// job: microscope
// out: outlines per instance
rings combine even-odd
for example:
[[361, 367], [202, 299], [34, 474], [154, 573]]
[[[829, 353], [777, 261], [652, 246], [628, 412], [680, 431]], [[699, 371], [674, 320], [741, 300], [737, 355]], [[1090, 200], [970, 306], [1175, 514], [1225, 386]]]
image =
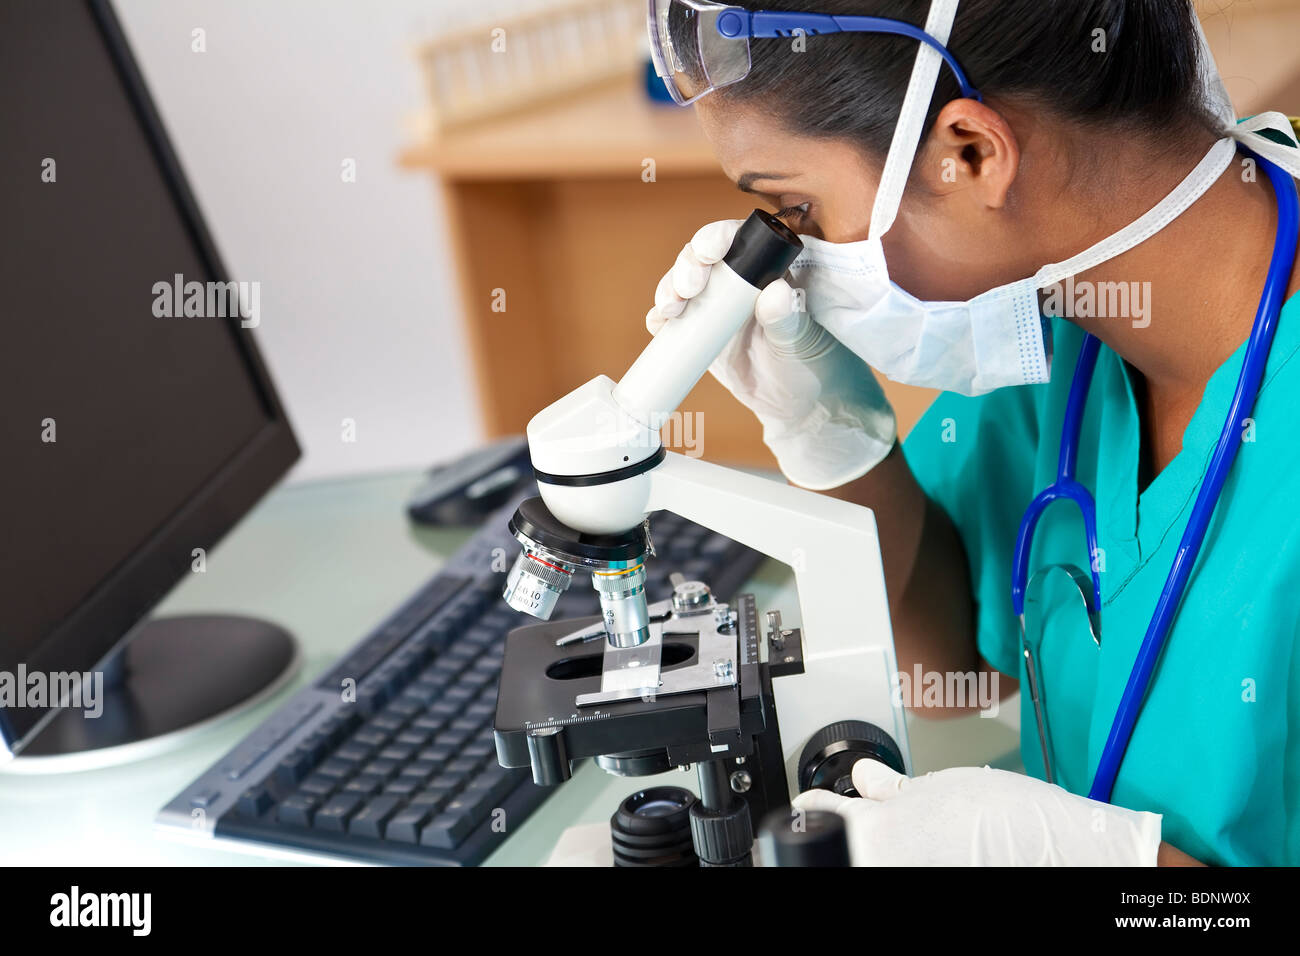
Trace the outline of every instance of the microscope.
[[[911, 771], [902, 702], [893, 691], [897, 670], [875, 519], [871, 510], [790, 485], [666, 451], [659, 430], [753, 312], [760, 290], [784, 274], [802, 250], [801, 240], [779, 220], [758, 209], [742, 224], [725, 258], [712, 267], [707, 287], [658, 333], [618, 383], [601, 374], [540, 412], [527, 425], [527, 438], [540, 496], [522, 502], [509, 524], [522, 549], [508, 575], [503, 596], [510, 606], [548, 622], [517, 629], [508, 636], [494, 726], [498, 760], [505, 767], [531, 767], [535, 783], [553, 786], [568, 778], [575, 762], [589, 757], [613, 775], [642, 776], [695, 765], [700, 795], [689, 807], [690, 841], [702, 866], [751, 865], [754, 821], [788, 806], [793, 793], [816, 786], [852, 794], [850, 767], [866, 756]], [[650, 515], [662, 510], [687, 518], [786, 564], [795, 572], [800, 626], [784, 626], [779, 610], [767, 611], [765, 634], [750, 594], [721, 604], [706, 583], [675, 576], [671, 599], [647, 603], [645, 559], [655, 553]], [[602, 611], [599, 619], [549, 623], [556, 601], [578, 575], [589, 575]]]

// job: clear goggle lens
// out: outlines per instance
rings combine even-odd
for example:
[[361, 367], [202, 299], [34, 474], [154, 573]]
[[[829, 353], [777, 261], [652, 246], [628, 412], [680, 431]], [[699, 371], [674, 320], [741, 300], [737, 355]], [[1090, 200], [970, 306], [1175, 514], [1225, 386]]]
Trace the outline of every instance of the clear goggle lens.
[[683, 105], [689, 105], [708, 93], [741, 80], [748, 74], [751, 64], [749, 40], [746, 36], [727, 38], [719, 32], [717, 26], [719, 16], [734, 7], [705, 0], [648, 0], [648, 25], [654, 66], [675, 101]]

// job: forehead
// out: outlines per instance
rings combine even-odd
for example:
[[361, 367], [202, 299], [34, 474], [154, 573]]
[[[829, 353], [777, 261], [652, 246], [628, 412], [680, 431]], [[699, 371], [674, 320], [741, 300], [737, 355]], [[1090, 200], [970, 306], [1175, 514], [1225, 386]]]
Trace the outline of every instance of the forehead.
[[733, 104], [716, 95], [701, 100], [695, 107], [702, 129], [726, 175], [734, 181], [748, 173], [780, 173], [792, 178], [830, 169], [846, 170], [851, 167], [857, 174], [868, 172], [869, 164], [862, 149], [847, 141], [795, 132], [773, 114], [755, 106]]
[[793, 160], [792, 154], [799, 152], [798, 137], [768, 113], [755, 107], [734, 105], [721, 97], [712, 96], [698, 102], [695, 109], [705, 135], [728, 177], [734, 180], [745, 173], [756, 171], [780, 171]]

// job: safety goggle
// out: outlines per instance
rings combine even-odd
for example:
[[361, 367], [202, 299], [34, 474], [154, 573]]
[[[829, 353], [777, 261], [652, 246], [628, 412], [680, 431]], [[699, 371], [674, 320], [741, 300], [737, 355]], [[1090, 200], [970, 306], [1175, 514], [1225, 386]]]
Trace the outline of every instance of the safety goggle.
[[870, 16], [838, 16], [803, 12], [753, 11], [707, 0], [648, 0], [648, 27], [654, 66], [675, 102], [687, 106], [711, 92], [745, 79], [752, 66], [750, 43], [752, 38], [793, 38], [839, 33], [871, 33], [904, 36], [936, 49], [951, 69], [965, 98], [982, 100], [957, 61], [942, 43], [918, 27], [902, 21]]

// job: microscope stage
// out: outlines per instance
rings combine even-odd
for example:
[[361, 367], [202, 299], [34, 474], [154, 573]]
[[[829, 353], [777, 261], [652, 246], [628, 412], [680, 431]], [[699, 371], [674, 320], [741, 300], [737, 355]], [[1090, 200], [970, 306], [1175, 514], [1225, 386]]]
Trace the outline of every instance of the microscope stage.
[[[548, 747], [553, 761], [666, 750], [670, 765], [683, 765], [703, 759], [748, 754], [753, 740], [767, 725], [763, 679], [759, 666], [757, 625], [753, 597], [743, 594], [736, 600], [735, 655], [739, 663], [737, 680], [709, 688], [661, 696], [649, 693], [632, 699], [578, 707], [578, 697], [601, 694], [605, 639], [557, 647], [556, 640], [601, 620], [596, 618], [544, 623], [516, 629], [508, 635], [499, 688], [495, 730], [498, 758], [504, 767], [536, 766], [529, 748]], [[698, 664], [698, 636], [674, 633], [671, 625], [665, 625], [660, 666], [662, 678]]]

